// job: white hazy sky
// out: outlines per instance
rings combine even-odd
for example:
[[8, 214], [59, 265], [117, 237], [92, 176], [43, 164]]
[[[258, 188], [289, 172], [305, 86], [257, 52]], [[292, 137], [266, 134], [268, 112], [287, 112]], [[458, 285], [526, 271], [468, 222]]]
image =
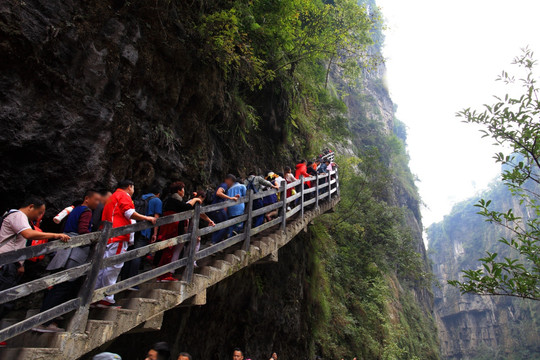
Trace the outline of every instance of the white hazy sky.
[[454, 113], [466, 107], [480, 108], [483, 103], [492, 103], [492, 95], [501, 94], [500, 84], [494, 81], [503, 69], [511, 70], [510, 64], [513, 58], [520, 53], [520, 49], [528, 45], [540, 55], [540, 0], [514, 0], [510, 1], [494, 0], [377, 0], [386, 20], [387, 27], [384, 54], [387, 59], [387, 81], [393, 100], [398, 105], [397, 117], [408, 125], [408, 143], [412, 171], [421, 179], [418, 184], [422, 198], [427, 206], [423, 209], [424, 227], [443, 219], [455, 203], [470, 197], [486, 186], [500, 172], [492, 157], [495, 149], [489, 140], [479, 138], [480, 134], [473, 126], [461, 123]]

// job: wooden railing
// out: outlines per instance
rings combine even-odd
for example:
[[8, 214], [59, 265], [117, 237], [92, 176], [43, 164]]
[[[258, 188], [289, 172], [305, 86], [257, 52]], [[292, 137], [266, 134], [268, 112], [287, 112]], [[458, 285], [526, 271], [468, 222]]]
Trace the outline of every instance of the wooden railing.
[[[75, 311], [69, 322], [67, 331], [81, 333], [85, 331], [91, 303], [101, 300], [104, 296], [118, 293], [151, 280], [159, 276], [185, 267], [183, 281], [193, 282], [194, 262], [243, 242], [242, 248], [247, 251], [252, 237], [260, 232], [279, 225], [281, 231], [285, 231], [288, 219], [298, 214], [303, 217], [306, 207], [318, 207], [320, 202], [329, 201], [332, 197], [339, 196], [339, 184], [337, 170], [332, 172], [298, 180], [290, 184], [282, 183], [279, 190], [273, 189], [255, 194], [251, 189], [247, 196], [235, 201], [227, 201], [203, 207], [197, 204], [193, 210], [159, 218], [154, 226], [147, 221], [113, 229], [111, 222], [104, 222], [102, 231], [74, 237], [68, 242], [55, 241], [6, 253], [0, 255], [0, 266], [51, 253], [64, 249], [91, 245], [91, 250], [87, 263], [22, 284], [0, 292], [0, 305], [44, 290], [54, 285], [73, 280], [84, 276], [84, 281], [77, 297], [0, 330], [0, 341], [4, 341], [65, 314]], [[125, 262], [182, 243], [195, 244], [200, 236], [208, 235], [240, 223], [245, 223], [243, 232], [195, 253], [195, 246], [189, 246], [189, 253], [185, 257], [106, 287], [95, 289], [98, 274], [101, 269]], [[110, 238], [188, 219], [192, 222], [191, 232], [104, 259], [107, 243]], [[227, 208], [240, 203], [246, 203], [246, 211], [244, 215], [217, 224], [213, 227], [200, 228], [199, 223], [200, 215]], [[281, 209], [281, 216], [252, 229], [253, 218], [265, 214], [276, 209]], [[278, 202], [259, 209], [253, 209], [253, 201], [280, 192], [280, 198]], [[287, 197], [287, 189], [300, 188], [295, 195]], [[304, 185], [307, 180], [314, 183], [311, 188], [305, 189]]]

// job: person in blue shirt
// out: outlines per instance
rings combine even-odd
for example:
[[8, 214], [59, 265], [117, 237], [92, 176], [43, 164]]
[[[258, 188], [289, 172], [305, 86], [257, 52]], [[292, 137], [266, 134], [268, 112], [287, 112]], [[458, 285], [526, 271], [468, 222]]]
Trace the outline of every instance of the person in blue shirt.
[[[153, 186], [150, 190], [150, 192], [142, 196], [142, 200], [147, 201], [146, 213], [143, 215], [159, 218], [162, 214], [162, 200], [160, 199], [161, 189], [157, 186]], [[155, 242], [157, 238], [159, 227], [153, 227], [155, 228], [142, 230], [140, 233], [135, 234], [134, 244], [132, 249], [137, 249], [148, 245]], [[123, 280], [130, 278], [139, 274], [140, 266], [143, 258], [137, 258], [130, 261], [126, 262], [122, 270], [121, 275]], [[136, 291], [136, 288], [131, 289]]]
[[[223, 182], [216, 191], [214, 199], [212, 204], [217, 204], [223, 202], [227, 200], [232, 200], [237, 201], [240, 196], [238, 195], [234, 197], [228, 196], [227, 193], [228, 189], [233, 186], [236, 182], [236, 178], [233, 174], [228, 174]], [[220, 209], [208, 214], [211, 219], [217, 224], [228, 220], [228, 215], [226, 209]], [[229, 230], [230, 229], [226, 228], [212, 233], [212, 244], [216, 244], [222, 241], [229, 234]]]
[[[233, 186], [228, 189], [227, 194], [230, 197], [245, 197], [247, 193], [247, 189], [245, 185], [238, 182], [236, 182]], [[243, 215], [245, 211], [245, 204], [243, 202], [233, 206], [228, 207], [228, 215], [229, 219], [231, 219]], [[229, 236], [233, 231], [238, 233], [242, 231], [243, 227], [243, 223], [239, 223], [234, 225], [230, 228]]]

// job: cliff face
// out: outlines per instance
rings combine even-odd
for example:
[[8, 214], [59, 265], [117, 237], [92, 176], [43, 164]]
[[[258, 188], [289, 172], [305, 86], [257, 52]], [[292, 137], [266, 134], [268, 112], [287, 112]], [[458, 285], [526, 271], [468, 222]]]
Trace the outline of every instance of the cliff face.
[[282, 143], [283, 108], [279, 91], [270, 84], [264, 91], [273, 92], [273, 101], [261, 101], [257, 104], [261, 115], [260, 127], [263, 133], [243, 141], [227, 124], [227, 120], [238, 116], [231, 100], [231, 90], [216, 65], [203, 60], [199, 48], [201, 39], [194, 24], [201, 17], [196, 4], [145, 1], [133, 3], [122, 1], [89, 2], [32, 0], [24, 2], [7, 0], [0, 4], [0, 149], [3, 156], [3, 170], [0, 176], [0, 209], [16, 206], [22, 195], [31, 193], [45, 197], [51, 207], [59, 209], [78, 198], [81, 189], [89, 187], [110, 187], [123, 178], [132, 178], [140, 188], [156, 181], [163, 185], [172, 179], [182, 178], [191, 186], [207, 184], [229, 172], [244, 172], [246, 167], [259, 163], [269, 166], [284, 162], [274, 156]]
[[[324, 85], [324, 63], [307, 64], [303, 76], [316, 78], [307, 85], [292, 77], [276, 79], [257, 90], [239, 89], [232, 73], [227, 79], [219, 65], [203, 54], [199, 26], [203, 16], [240, 3], [229, 1], [137, 1], [109, 0], [95, 3], [53, 0], [3, 1], [0, 6], [0, 150], [3, 156], [0, 195], [0, 208], [14, 207], [24, 194], [44, 195], [50, 208], [48, 216], [75, 200], [88, 187], [111, 187], [119, 178], [132, 178], [140, 189], [154, 182], [164, 185], [174, 179], [184, 180], [190, 189], [215, 183], [228, 172], [244, 175], [250, 168], [277, 169], [300, 157], [315, 157], [321, 145], [333, 144], [340, 155], [339, 161], [345, 177], [345, 205], [280, 251], [278, 264], [260, 265], [240, 272], [208, 291], [208, 305], [198, 308], [177, 308], [166, 313], [162, 332], [125, 335], [107, 347], [129, 359], [142, 359], [152, 341], [170, 341], [175, 351], [187, 350], [200, 359], [228, 359], [232, 347], [244, 347], [250, 357], [262, 359], [275, 350], [287, 358], [307, 359], [317, 354], [330, 358], [359, 356], [368, 359], [437, 359], [434, 325], [431, 317], [432, 297], [423, 280], [427, 266], [421, 232], [418, 195], [408, 167], [403, 134], [397, 131], [393, 104], [381, 80], [384, 68], [375, 74], [364, 72], [360, 86], [348, 84], [338, 72], [332, 72], [330, 89], [350, 95], [342, 98], [329, 96]], [[258, 127], [249, 131], [237, 99], [257, 113]], [[294, 106], [301, 108], [304, 123], [289, 121]], [[319, 103], [303, 94], [317, 93]]]
[[[440, 284], [435, 290], [435, 317], [438, 325], [442, 356], [447, 359], [537, 359], [540, 353], [540, 326], [538, 314], [539, 304], [526, 300], [496, 297], [468, 295], [460, 295], [458, 290], [447, 284], [447, 280], [460, 279], [461, 270], [476, 268], [479, 264], [477, 260], [485, 255], [485, 251], [497, 252], [504, 256], [507, 249], [496, 241], [501, 237], [510, 235], [493, 225], [485, 222], [474, 206], [476, 199], [471, 199], [455, 206], [451, 213], [440, 223], [431, 226], [428, 230], [430, 257], [433, 263], [433, 271]], [[517, 216], [523, 216], [523, 209], [518, 202], [513, 199], [502, 184], [496, 184], [481, 197], [493, 200], [494, 204], [502, 209], [513, 207]]]

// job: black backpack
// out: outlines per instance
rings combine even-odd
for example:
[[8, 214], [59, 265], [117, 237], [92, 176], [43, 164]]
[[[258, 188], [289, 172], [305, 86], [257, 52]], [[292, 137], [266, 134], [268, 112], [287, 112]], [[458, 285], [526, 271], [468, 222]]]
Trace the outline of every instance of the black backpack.
[[151, 200], [157, 197], [158, 196], [153, 195], [145, 199], [139, 198], [135, 200], [134, 199], [135, 211], [138, 213], [144, 216], [148, 215], [147, 214], [148, 209], [150, 200]]

